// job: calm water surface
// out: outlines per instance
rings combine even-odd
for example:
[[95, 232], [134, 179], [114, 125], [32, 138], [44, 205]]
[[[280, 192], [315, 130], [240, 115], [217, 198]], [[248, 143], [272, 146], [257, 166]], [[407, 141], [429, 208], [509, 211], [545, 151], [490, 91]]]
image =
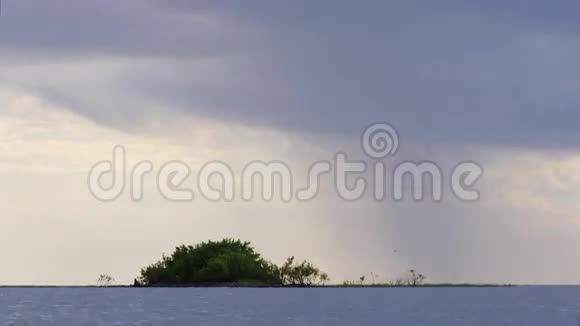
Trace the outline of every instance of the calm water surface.
[[266, 325], [270, 326], [303, 325], [422, 325], [430, 326], [503, 325], [580, 326], [580, 287], [514, 287], [510, 288], [432, 288], [410, 289], [133, 289], [60, 288], [48, 289], [0, 289], [0, 325], [224, 325]]

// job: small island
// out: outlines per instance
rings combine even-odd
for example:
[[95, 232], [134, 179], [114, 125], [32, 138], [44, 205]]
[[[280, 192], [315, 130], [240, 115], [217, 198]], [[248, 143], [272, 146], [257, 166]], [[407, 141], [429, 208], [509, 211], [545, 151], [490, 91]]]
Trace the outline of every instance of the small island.
[[[193, 245], [177, 247], [171, 255], [163, 255], [161, 260], [142, 269], [138, 278], [134, 280], [133, 287], [494, 287], [513, 286], [508, 284], [487, 284], [445, 283], [441, 284], [425, 283], [426, 276], [412, 269], [408, 271], [406, 275], [385, 283], [375, 282], [376, 274], [370, 272], [370, 280], [363, 274], [358, 280], [348, 281], [338, 284], [329, 284], [330, 278], [328, 274], [322, 271], [306, 260], [299, 262], [293, 256], [288, 258], [282, 265], [276, 265], [255, 251], [250, 242], [232, 239], [225, 239], [218, 241], [208, 241]], [[110, 286], [111, 282], [102, 282], [108, 275], [101, 275], [98, 283]]]
[[163, 255], [160, 261], [142, 269], [140, 277], [135, 280], [135, 286], [241, 286], [274, 287], [285, 286], [304, 287], [324, 284], [329, 281], [328, 275], [306, 261], [296, 262], [295, 257], [291, 257], [280, 267], [265, 259], [253, 249], [250, 243], [232, 239], [224, 239], [220, 241], [208, 241], [192, 246], [178, 246], [170, 256]]

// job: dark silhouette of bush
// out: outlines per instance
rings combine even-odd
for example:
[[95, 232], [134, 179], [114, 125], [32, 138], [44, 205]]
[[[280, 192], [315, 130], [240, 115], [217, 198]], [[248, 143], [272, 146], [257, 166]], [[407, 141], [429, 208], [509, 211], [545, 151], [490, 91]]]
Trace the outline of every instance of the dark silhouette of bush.
[[193, 246], [180, 246], [169, 256], [163, 256], [162, 260], [141, 270], [140, 284], [147, 285], [198, 285], [231, 284], [272, 285], [282, 285], [278, 267], [262, 258], [251, 246], [249, 242], [243, 242], [231, 239], [225, 239], [220, 241], [209, 241]]
[[97, 286], [105, 287], [113, 285], [114, 281], [115, 281], [114, 278], [106, 274], [101, 274], [98, 278], [96, 282]]
[[407, 285], [412, 286], [418, 286], [422, 285], [424, 281], [426, 278], [427, 277], [422, 274], [417, 274], [415, 270], [411, 269], [409, 272], [408, 280], [407, 281]]
[[311, 263], [304, 261], [301, 263], [296, 263], [294, 257], [292, 256], [278, 269], [279, 271], [278, 275], [284, 285], [299, 286], [309, 286], [317, 284], [323, 284], [330, 279], [328, 275], [312, 265]]

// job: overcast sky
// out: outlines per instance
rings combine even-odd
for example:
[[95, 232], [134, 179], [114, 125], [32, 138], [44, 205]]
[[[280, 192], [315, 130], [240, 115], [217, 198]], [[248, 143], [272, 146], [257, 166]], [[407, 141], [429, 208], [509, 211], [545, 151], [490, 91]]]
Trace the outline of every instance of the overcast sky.
[[[291, 255], [312, 260], [339, 282], [373, 272], [388, 281], [415, 267], [432, 281], [472, 281], [519, 283], [580, 283], [580, 218], [577, 214], [580, 191], [580, 100], [580, 29], [578, 1], [341, 1], [258, 1], [126, 0], [72, 1], [3, 0], [0, 21], [0, 190], [3, 195], [0, 234], [1, 284], [84, 284], [93, 282], [100, 273], [109, 273], [120, 282], [131, 282], [142, 267], [179, 244], [232, 236], [252, 241], [260, 252], [278, 262]], [[360, 156], [359, 133], [373, 121], [387, 121], [397, 128], [402, 140], [398, 159], [433, 160], [448, 169], [461, 160], [477, 160], [486, 170], [478, 185], [482, 200], [472, 204], [446, 198], [442, 203], [377, 203], [369, 199], [353, 203], [342, 202], [330, 191], [322, 190], [318, 199], [309, 203], [170, 203], [151, 193], [139, 204], [125, 196], [110, 204], [92, 199], [85, 178], [93, 163], [110, 158], [114, 144], [124, 145], [130, 160], [184, 160], [196, 170], [206, 161], [222, 160], [239, 167], [252, 160], [282, 160], [296, 167], [298, 177], [315, 160], [332, 158], [339, 149]]]

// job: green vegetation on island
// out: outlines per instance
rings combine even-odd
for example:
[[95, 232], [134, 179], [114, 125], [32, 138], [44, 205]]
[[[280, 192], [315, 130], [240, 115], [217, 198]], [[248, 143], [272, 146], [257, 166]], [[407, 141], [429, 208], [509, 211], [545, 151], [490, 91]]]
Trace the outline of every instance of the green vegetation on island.
[[[256, 252], [249, 242], [231, 239], [224, 239], [220, 241], [208, 241], [193, 245], [177, 247], [171, 255], [163, 255], [161, 260], [142, 269], [139, 278], [135, 279], [133, 286], [151, 286], [155, 287], [174, 286], [229, 286], [260, 287], [280, 287], [284, 286], [293, 287], [478, 287], [511, 286], [510, 285], [476, 284], [433, 284], [425, 283], [426, 276], [411, 269], [403, 276], [385, 283], [378, 282], [379, 275], [370, 272], [369, 279], [363, 274], [357, 281], [347, 281], [339, 285], [327, 285], [331, 278], [308, 261], [297, 262], [294, 257], [290, 257], [281, 265], [277, 265], [266, 259]], [[112, 276], [101, 275], [97, 281], [98, 286], [111, 286], [113, 282]]]
[[134, 285], [153, 286], [193, 286], [200, 285], [205, 286], [228, 285], [264, 286], [310, 286], [324, 283], [329, 281], [329, 276], [307, 261], [297, 263], [294, 257], [290, 257], [282, 266], [278, 266], [263, 258], [256, 252], [249, 242], [243, 242], [239, 240], [225, 239], [220, 241], [208, 241], [192, 246], [180, 246], [169, 256], [164, 255], [160, 261], [142, 269], [141, 275]]

